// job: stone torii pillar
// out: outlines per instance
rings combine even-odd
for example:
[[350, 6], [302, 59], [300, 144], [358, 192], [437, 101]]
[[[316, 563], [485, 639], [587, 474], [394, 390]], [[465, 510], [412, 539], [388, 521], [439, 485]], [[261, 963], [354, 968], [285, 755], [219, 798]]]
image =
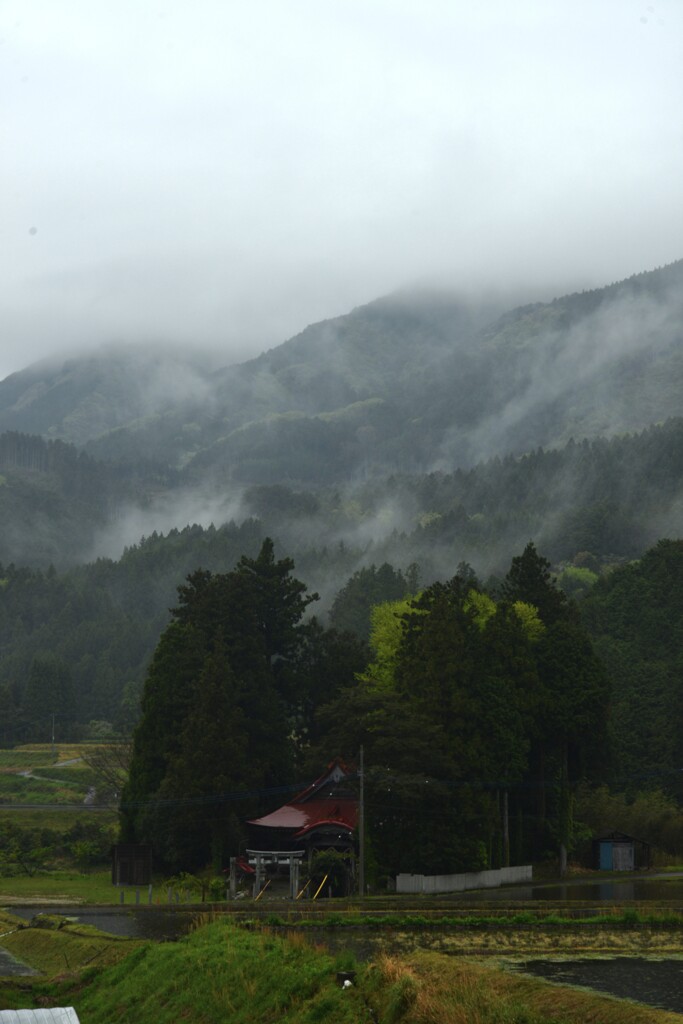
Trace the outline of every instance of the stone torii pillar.
[[263, 856], [257, 853], [255, 857], [256, 861], [255, 872], [255, 877], [253, 889], [253, 897], [256, 898], [259, 894], [261, 890], [261, 885], [263, 873]]
[[296, 900], [298, 894], [300, 881], [300, 857], [290, 856], [289, 861], [290, 885], [290, 899]]

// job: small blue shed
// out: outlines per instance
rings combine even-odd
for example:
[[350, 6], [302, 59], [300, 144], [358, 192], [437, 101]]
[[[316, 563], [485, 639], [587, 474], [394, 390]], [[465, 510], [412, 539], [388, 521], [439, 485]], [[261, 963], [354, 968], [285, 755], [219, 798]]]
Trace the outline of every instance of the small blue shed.
[[595, 869], [607, 871], [630, 871], [651, 868], [651, 845], [626, 834], [614, 830], [593, 838], [593, 860]]

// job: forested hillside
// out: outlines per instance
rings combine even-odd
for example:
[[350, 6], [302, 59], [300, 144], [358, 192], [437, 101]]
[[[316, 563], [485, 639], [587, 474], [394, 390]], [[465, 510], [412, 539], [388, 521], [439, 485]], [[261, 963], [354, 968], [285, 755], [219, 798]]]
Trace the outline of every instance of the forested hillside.
[[120, 466], [95, 460], [72, 445], [59, 440], [46, 440], [38, 436], [9, 432], [0, 435], [0, 515], [3, 527], [0, 533], [0, 561], [34, 567], [65, 567], [90, 559], [96, 551], [97, 539], [116, 523], [123, 509], [135, 505], [144, 505], [152, 496], [173, 486], [177, 476], [172, 471], [141, 459], [132, 465]]
[[645, 786], [659, 785], [681, 798], [683, 791], [680, 774], [683, 761], [683, 741], [680, 730], [683, 699], [683, 540], [662, 540], [640, 560], [609, 574], [600, 580], [582, 605], [582, 616], [613, 682], [611, 722], [616, 784], [632, 793]]
[[427, 579], [443, 578], [462, 559], [474, 563], [482, 575], [501, 571], [511, 555], [532, 536], [555, 562], [570, 560], [579, 552], [590, 552], [600, 562], [636, 557], [661, 536], [678, 536], [683, 523], [683, 419], [677, 418], [634, 435], [569, 443], [560, 449], [538, 449], [522, 456], [497, 457], [467, 469], [371, 477], [341, 487], [321, 484], [311, 490], [278, 484], [246, 487], [233, 483], [223, 493], [215, 488], [194, 489], [186, 474], [146, 462], [123, 465], [96, 461], [67, 444], [13, 434], [0, 435], [0, 503], [5, 531], [0, 535], [0, 561], [37, 567], [66, 567], [115, 549], [119, 537], [136, 543], [142, 531], [157, 532], [154, 523], [161, 507], [164, 522], [196, 513], [219, 524], [222, 506], [236, 519], [256, 518], [295, 555], [313, 584], [327, 595], [343, 583], [342, 576], [326, 579], [330, 551], [341, 544], [346, 551], [343, 568], [369, 562], [420, 563]]
[[190, 424], [182, 425], [176, 416], [165, 422], [139, 423], [92, 443], [92, 452], [128, 458], [133, 450], [185, 464], [193, 478], [263, 483], [306, 484], [346, 480], [359, 473], [413, 472], [470, 465], [482, 459], [587, 437], [637, 430], [682, 412], [680, 398], [683, 375], [683, 261], [605, 288], [519, 308], [497, 317], [492, 307], [474, 308], [442, 297], [393, 296], [311, 328], [255, 361], [227, 370], [217, 379], [215, 401]]
[[[104, 720], [127, 734], [139, 715], [139, 696], [148, 661], [169, 616], [179, 586], [187, 574], [201, 565], [226, 572], [245, 551], [256, 553], [263, 537], [259, 524], [249, 520], [242, 525], [228, 524], [218, 530], [187, 527], [164, 538], [153, 536], [115, 562], [104, 559], [64, 574], [9, 566], [0, 571], [0, 740], [5, 743], [48, 738], [54, 713], [58, 738], [79, 735], [90, 720]], [[56, 665], [62, 681], [57, 689], [51, 681]]]
[[[120, 559], [102, 559], [67, 569], [79, 542], [117, 527], [116, 482], [122, 475], [131, 493], [160, 486], [158, 477], [132, 479], [128, 469], [97, 463], [65, 444], [5, 435], [0, 445], [5, 483], [0, 488], [6, 527], [0, 539], [5, 582], [0, 593], [0, 682], [11, 687], [13, 712], [4, 715], [4, 736], [32, 736], [39, 727], [23, 710], [33, 658], [53, 656], [69, 667], [81, 727], [94, 718], [130, 725], [148, 659], [168, 618], [178, 584], [195, 568], [228, 571], [242, 554], [253, 556], [264, 536], [274, 536], [278, 551], [292, 554], [300, 577], [321, 596], [315, 614], [367, 636], [369, 607], [378, 601], [394, 599], [452, 575], [460, 563], [469, 562], [482, 580], [502, 578], [511, 559], [532, 537], [553, 562], [570, 592], [581, 593], [602, 571], [637, 557], [662, 534], [679, 535], [682, 510], [683, 420], [676, 420], [636, 436], [568, 444], [564, 449], [493, 460], [468, 470], [414, 477], [398, 476], [364, 482], [342, 493], [334, 487], [302, 492], [280, 485], [239, 490], [242, 520], [214, 527], [192, 526], [162, 534], [154, 531], [141, 543], [129, 546]], [[350, 588], [361, 612], [351, 612], [341, 599], [355, 573], [361, 576]], [[32, 525], [31, 535], [22, 534], [22, 523]], [[387, 568], [378, 576], [372, 566]]]
[[34, 366], [0, 383], [0, 428], [74, 440], [99, 457], [134, 462], [141, 457], [186, 470], [195, 485], [206, 481], [301, 485], [340, 483], [363, 473], [416, 472], [467, 467], [483, 459], [584, 438], [632, 431], [683, 413], [680, 398], [683, 375], [683, 260], [607, 287], [502, 312], [499, 306], [430, 293], [399, 293], [306, 329], [300, 335], [249, 362], [215, 371], [221, 356], [152, 352], [145, 356], [132, 349], [106, 349], [100, 355]]
[[41, 435], [80, 444], [143, 419], [151, 420], [173, 409], [190, 419], [189, 410], [194, 410], [206, 397], [210, 389], [210, 378], [216, 357], [204, 352], [186, 351], [159, 345], [149, 345], [144, 348], [125, 345], [110, 345], [86, 356], [71, 356], [44, 360], [9, 376], [0, 382], [0, 432], [9, 430]]
[[[132, 360], [119, 352], [15, 375], [0, 384], [0, 645], [0, 742], [47, 739], [54, 719], [57, 737], [77, 738], [110, 728], [128, 736], [138, 720], [144, 679], [158, 671], [159, 650], [171, 659], [178, 624], [192, 605], [207, 659], [188, 665], [186, 699], [200, 678], [215, 702], [240, 706], [241, 724], [230, 740], [236, 756], [258, 763], [259, 786], [317, 768], [331, 750], [351, 756], [362, 739], [379, 766], [388, 748], [401, 751], [399, 800], [376, 843], [387, 865], [397, 844], [411, 857], [399, 822], [424, 802], [412, 783], [427, 762], [437, 804], [442, 783], [460, 786], [461, 804], [446, 830], [465, 829], [469, 844], [450, 852], [474, 865], [501, 858], [503, 796], [519, 824], [504, 834], [522, 852], [547, 850], [560, 833], [572, 843], [570, 795], [583, 777], [634, 792], [654, 786], [678, 795], [679, 629], [679, 540], [683, 527], [683, 262], [603, 289], [509, 311], [427, 295], [390, 297], [310, 329], [254, 361], [218, 370], [200, 357]], [[313, 600], [301, 604], [295, 655], [273, 649], [268, 657], [289, 659], [293, 674], [225, 653], [235, 638], [203, 618], [201, 593], [227, 574], [229, 615], [259, 617], [258, 600], [244, 582], [255, 565], [267, 537], [274, 576], [283, 580], [292, 566]], [[266, 764], [277, 743], [258, 733], [248, 695], [255, 686], [271, 693], [270, 712], [290, 737], [277, 764]], [[373, 608], [395, 602], [405, 622], [384, 611], [395, 648], [380, 666]], [[531, 550], [542, 589], [514, 588], [514, 565]], [[200, 701], [176, 755], [189, 759], [191, 737], [208, 728], [209, 708]], [[454, 701], [450, 738], [442, 736], [438, 709]], [[555, 593], [546, 556], [565, 591], [582, 602], [575, 608]], [[227, 664], [236, 675], [230, 697], [216, 683]], [[486, 751], [485, 736], [495, 734], [507, 768]], [[183, 780], [158, 777], [153, 792], [167, 793]], [[156, 827], [130, 819], [130, 835]], [[429, 748], [407, 742], [419, 734], [431, 737]], [[569, 700], [577, 678], [586, 699]], [[387, 801], [378, 775], [376, 805]], [[545, 805], [529, 794], [540, 784]], [[589, 633], [607, 672], [594, 659]]]
[[238, 849], [244, 820], [268, 805], [269, 790], [295, 780], [297, 767], [313, 770], [333, 751], [352, 764], [362, 744], [367, 754], [368, 818], [373, 853], [380, 875], [419, 870], [430, 872], [482, 868], [514, 858], [538, 858], [557, 842], [566, 852], [573, 840], [571, 804], [578, 781], [594, 778], [605, 763], [610, 684], [572, 605], [553, 584], [548, 565], [531, 544], [513, 560], [497, 599], [484, 591], [470, 569], [397, 603], [376, 605], [370, 641], [373, 657], [353, 635], [327, 630], [304, 618], [305, 607], [315, 599], [292, 573], [292, 560], [275, 560], [272, 542], [266, 538], [256, 559], [243, 557], [229, 574], [195, 573], [190, 576], [157, 647], [146, 678], [129, 779], [121, 803], [125, 839], [152, 843], [158, 858], [172, 868], [224, 863], [227, 852]]

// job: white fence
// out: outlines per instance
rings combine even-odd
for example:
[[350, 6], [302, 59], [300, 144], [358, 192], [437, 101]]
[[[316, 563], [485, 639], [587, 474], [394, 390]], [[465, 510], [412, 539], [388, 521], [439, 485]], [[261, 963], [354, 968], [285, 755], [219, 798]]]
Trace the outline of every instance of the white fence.
[[484, 888], [495, 888], [505, 884], [532, 882], [532, 865], [520, 866], [460, 874], [427, 876], [419, 874], [397, 874], [396, 879], [396, 892], [406, 894], [429, 894], [455, 892]]

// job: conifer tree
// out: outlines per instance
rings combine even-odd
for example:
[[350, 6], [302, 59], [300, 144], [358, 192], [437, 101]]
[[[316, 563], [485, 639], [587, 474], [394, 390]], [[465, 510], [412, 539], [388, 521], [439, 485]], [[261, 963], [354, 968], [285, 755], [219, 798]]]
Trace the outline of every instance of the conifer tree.
[[[233, 572], [220, 575], [197, 569], [179, 589], [179, 604], [152, 660], [142, 699], [142, 717], [135, 732], [130, 777], [123, 796], [121, 816], [124, 840], [152, 842], [158, 856], [169, 868], [192, 868], [229, 854], [235, 831], [225, 823], [236, 820], [234, 801], [221, 804], [216, 793], [232, 793], [248, 785], [252, 793], [290, 781], [293, 764], [293, 702], [302, 676], [297, 671], [299, 652], [305, 632], [300, 620], [313, 595], [306, 595], [306, 586], [291, 576], [292, 560], [275, 561], [272, 541], [266, 540], [257, 559], [241, 558]], [[259, 803], [242, 807], [242, 818], [261, 810]]]

